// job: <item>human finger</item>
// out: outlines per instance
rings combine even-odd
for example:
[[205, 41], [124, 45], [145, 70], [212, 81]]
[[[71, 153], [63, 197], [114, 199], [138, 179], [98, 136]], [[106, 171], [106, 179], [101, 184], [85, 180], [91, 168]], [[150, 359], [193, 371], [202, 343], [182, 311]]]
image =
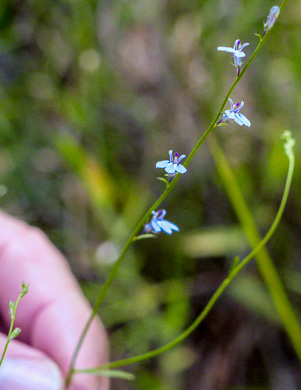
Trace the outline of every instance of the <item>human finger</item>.
[[[16, 340], [12, 340], [10, 343], [0, 369], [0, 390], [63, 390], [64, 386], [64, 381], [63, 376], [58, 366], [42, 352]], [[8, 337], [0, 333], [0, 355], [1, 355], [6, 343], [7, 338]]]
[[[15, 219], [1, 212], [0, 215], [0, 311], [9, 324], [8, 303], [18, 295], [22, 281], [29, 283], [29, 292], [22, 300], [18, 308], [16, 319], [16, 325], [22, 329], [21, 339], [42, 351], [57, 363], [66, 376], [73, 353], [81, 333], [90, 314], [91, 309], [83, 296], [66, 260], [41, 231]], [[90, 328], [77, 360], [77, 366], [81, 368], [89, 367], [106, 363], [108, 350], [105, 332], [99, 320], [95, 319]], [[88, 375], [75, 375], [71, 390], [86, 390], [100, 388], [96, 378]], [[108, 389], [108, 382], [102, 378], [101, 389]]]

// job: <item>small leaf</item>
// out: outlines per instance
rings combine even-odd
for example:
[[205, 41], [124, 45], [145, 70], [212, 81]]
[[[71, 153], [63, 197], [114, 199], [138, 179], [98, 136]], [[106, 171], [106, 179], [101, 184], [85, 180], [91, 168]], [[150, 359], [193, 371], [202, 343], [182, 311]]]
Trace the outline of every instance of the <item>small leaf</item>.
[[232, 262], [229, 273], [230, 275], [232, 272], [237, 266], [239, 264], [240, 258], [239, 256], [235, 256]]
[[134, 239], [134, 241], [140, 240], [148, 238], [156, 238], [158, 237], [154, 234], [141, 234], [143, 235], [136, 236]]
[[254, 33], [254, 35], [260, 38], [261, 41], [262, 37], [260, 34], [256, 33]]
[[157, 177], [158, 180], [165, 182], [168, 187], [169, 183], [167, 179], [161, 177]]
[[124, 371], [118, 370], [112, 370], [106, 369], [108, 370], [97, 368], [94, 369], [84, 370], [77, 369], [79, 370], [75, 370], [75, 372], [82, 373], [90, 374], [107, 377], [114, 378], [116, 378], [128, 380], [135, 380], [135, 376], [132, 374]]
[[15, 328], [11, 334], [10, 336], [10, 340], [14, 339], [15, 338], [21, 333], [21, 329], [19, 328]]

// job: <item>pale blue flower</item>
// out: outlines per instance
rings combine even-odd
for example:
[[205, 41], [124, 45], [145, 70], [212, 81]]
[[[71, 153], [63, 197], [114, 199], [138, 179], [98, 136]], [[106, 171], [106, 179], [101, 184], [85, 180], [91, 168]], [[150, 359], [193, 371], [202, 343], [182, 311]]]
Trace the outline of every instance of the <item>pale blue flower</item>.
[[242, 45], [241, 46], [241, 42], [238, 38], [234, 43], [234, 47], [233, 48], [229, 47], [218, 47], [217, 50], [220, 51], [225, 51], [231, 53], [232, 53], [234, 60], [234, 64], [237, 69], [239, 75], [240, 68], [242, 65], [242, 58], [246, 56], [246, 54], [242, 51], [245, 47], [249, 45], [249, 43], [245, 43]]
[[181, 155], [179, 158], [178, 152], [177, 154], [176, 152], [173, 158], [173, 152], [171, 149], [169, 152], [170, 159], [157, 162], [156, 164], [156, 168], [165, 168], [166, 173], [167, 171], [168, 176], [174, 176], [178, 173], [184, 174], [187, 170], [182, 164], [179, 164], [182, 159], [186, 157], [185, 155]]
[[163, 209], [156, 212], [152, 211], [153, 216], [150, 222], [144, 226], [144, 232], [147, 233], [158, 233], [162, 231], [163, 231], [168, 234], [172, 234], [173, 231], [179, 231], [179, 228], [174, 224], [164, 219], [166, 213], [167, 212]]
[[231, 105], [231, 107], [229, 110], [225, 110], [222, 119], [219, 123], [223, 122], [223, 121], [232, 123], [234, 121], [240, 126], [244, 125], [250, 128], [251, 124], [251, 123], [244, 115], [239, 112], [242, 108], [244, 106], [244, 102], [243, 101], [239, 104], [240, 103], [236, 103], [234, 106], [232, 99], [228, 98], [230, 99], [228, 99]]
[[264, 34], [273, 27], [280, 13], [280, 8], [277, 6], [273, 6], [270, 11], [266, 21], [264, 24]]

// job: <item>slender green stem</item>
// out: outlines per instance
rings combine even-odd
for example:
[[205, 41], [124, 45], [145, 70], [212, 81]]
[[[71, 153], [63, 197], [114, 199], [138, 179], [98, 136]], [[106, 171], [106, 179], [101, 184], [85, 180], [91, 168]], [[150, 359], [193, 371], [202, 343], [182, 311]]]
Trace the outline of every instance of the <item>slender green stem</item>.
[[75, 350], [71, 363], [68, 375], [66, 379], [66, 387], [70, 384], [72, 375], [74, 371], [75, 362], [82, 344], [90, 326], [93, 320], [97, 314], [101, 304], [107, 292], [117, 273], [119, 266], [127, 251], [131, 245], [135, 238], [141, 231], [143, 227], [145, 222], [149, 217], [152, 211], [156, 209], [160, 205], [170, 192], [174, 186], [176, 177], [173, 182], [168, 185], [163, 193], [153, 205], [149, 209], [141, 219], [133, 231], [131, 235], [125, 244], [107, 279], [100, 292], [94, 305], [92, 313], [82, 333], [78, 343]]
[[188, 157], [184, 165], [185, 166], [187, 166], [201, 145], [216, 125], [219, 119], [222, 114], [229, 97], [230, 97], [233, 91], [245, 73], [246, 71], [257, 55], [262, 46], [267, 38], [268, 34], [267, 32], [266, 35], [262, 38], [261, 38], [259, 43], [256, 48], [249, 60], [245, 65], [240, 74], [232, 85], [228, 91], [220, 108], [218, 112], [209, 126], [197, 143]]
[[[97, 367], [97, 369], [111, 369], [143, 361], [154, 357], [169, 350], [184, 340], [195, 330], [208, 314], [216, 302], [225, 290], [229, 284], [237, 275], [263, 247], [272, 236], [279, 223], [283, 213], [288, 197], [293, 174], [294, 168], [294, 156], [292, 155], [289, 160], [289, 167], [284, 191], [280, 206], [274, 221], [268, 232], [259, 244], [252, 250], [250, 254], [246, 257], [235, 267], [231, 270], [229, 274], [213, 295], [203, 310], [193, 323], [181, 334], [173, 340], [161, 347], [138, 356], [124, 359], [113, 362]], [[96, 367], [89, 369], [80, 369], [75, 371], [79, 373], [92, 373], [95, 371]]]
[[[236, 86], [244, 75], [248, 68], [251, 64], [255, 58], [268, 37], [272, 30], [267, 31], [264, 37], [260, 37], [260, 41], [257, 46], [250, 58], [241, 71], [239, 75], [228, 91], [220, 108], [218, 112], [209, 126], [197, 143], [188, 157], [186, 162], [182, 165], [187, 166], [201, 145], [216, 125], [219, 119], [223, 112], [225, 106], [228, 100]], [[280, 12], [279, 17], [288, 0], [284, 0], [280, 7]]]
[[27, 293], [28, 291], [28, 285], [26, 285], [23, 281], [22, 286], [22, 291], [17, 299], [18, 300], [14, 303], [15, 302], [10, 302], [10, 308], [11, 321], [10, 328], [8, 334], [7, 339], [3, 353], [0, 362], [0, 368], [1, 366], [4, 358], [8, 347], [9, 342], [21, 332], [21, 329], [18, 329], [18, 333], [14, 335], [13, 332], [17, 331], [17, 327], [15, 330], [13, 329], [15, 318], [17, 308], [20, 301]]
[[[104, 299], [109, 288], [116, 275], [121, 262], [124, 256], [134, 240], [135, 236], [141, 232], [143, 226], [150, 216], [152, 211], [156, 209], [164, 200], [174, 187], [179, 179], [180, 175], [179, 173], [166, 188], [165, 190], [155, 203], [150, 207], [141, 219], [126, 242], [118, 259], [115, 263], [109, 275], [98, 296], [90, 318], [87, 323], [77, 345], [71, 362], [69, 372], [66, 381], [67, 386], [70, 384], [71, 378], [74, 371], [75, 362], [84, 339], [91, 323], [96, 315], [103, 300]], [[207, 129], [198, 141], [183, 165], [188, 167], [188, 165], [200, 147], [217, 123], [231, 94], [257, 55], [270, 33], [271, 29], [261, 38], [259, 43], [248, 61], [245, 65], [240, 74], [236, 79], [228, 91], [215, 117]], [[284, 0], [280, 8], [280, 12], [281, 12], [288, 0]]]
[[[288, 298], [283, 285], [275, 267], [266, 248], [264, 247], [256, 254], [258, 267], [273, 298], [274, 303], [284, 326], [299, 359], [301, 364], [301, 329], [295, 312]], [[213, 134], [208, 141], [211, 152], [217, 166], [221, 179], [224, 183], [230, 200], [239, 219], [242, 227], [252, 247], [257, 245], [261, 238], [253, 218], [229, 164], [216, 138]]]
[[[14, 322], [15, 318], [15, 309], [14, 311], [14, 315], [12, 321], [11, 319], [11, 323], [5, 346], [0, 362], [0, 368], [2, 363], [7, 350], [10, 339], [13, 329]], [[17, 306], [20, 300], [19, 297], [16, 303], [16, 306]], [[16, 307], [14, 308], [16, 309]]]

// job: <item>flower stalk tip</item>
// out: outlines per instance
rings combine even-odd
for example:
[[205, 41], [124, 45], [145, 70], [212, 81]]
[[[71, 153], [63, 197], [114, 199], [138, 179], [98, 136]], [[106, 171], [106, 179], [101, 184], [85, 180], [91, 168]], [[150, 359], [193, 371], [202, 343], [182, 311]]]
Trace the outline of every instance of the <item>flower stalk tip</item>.
[[296, 141], [295, 140], [292, 136], [292, 134], [289, 130], [285, 130], [282, 135], [282, 139], [284, 139], [284, 147], [286, 155], [290, 158], [293, 154], [293, 149], [295, 145]]

